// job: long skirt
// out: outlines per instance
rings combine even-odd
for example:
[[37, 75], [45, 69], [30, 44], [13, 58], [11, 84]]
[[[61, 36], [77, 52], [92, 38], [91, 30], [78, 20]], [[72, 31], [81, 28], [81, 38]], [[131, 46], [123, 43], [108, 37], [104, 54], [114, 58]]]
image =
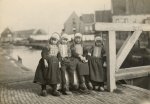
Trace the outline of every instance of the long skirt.
[[72, 61], [70, 62], [70, 66], [75, 68], [77, 72], [78, 75], [89, 75], [89, 69], [88, 62], [84, 63], [82, 62], [77, 58], [72, 58]]
[[54, 56], [52, 56], [48, 58], [48, 66], [47, 75], [46, 79], [48, 84], [59, 84], [61, 81], [61, 71], [60, 71], [58, 58]]
[[34, 81], [32, 82], [44, 85], [46, 84], [46, 72], [47, 74], [46, 70], [47, 71], [44, 65], [44, 59], [41, 58], [36, 69], [35, 74]]
[[90, 76], [90, 80], [96, 82], [104, 82], [105, 80], [105, 76], [106, 72], [105, 74], [102, 64], [102, 59], [93, 57], [90, 57], [88, 62], [89, 64]]

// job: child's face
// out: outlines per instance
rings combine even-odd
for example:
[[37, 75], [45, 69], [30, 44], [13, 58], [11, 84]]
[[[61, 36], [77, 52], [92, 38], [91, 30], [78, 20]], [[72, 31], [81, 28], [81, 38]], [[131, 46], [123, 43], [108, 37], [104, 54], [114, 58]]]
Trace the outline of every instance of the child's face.
[[66, 38], [62, 38], [61, 41], [62, 44], [67, 44], [68, 43], [68, 39]]
[[96, 46], [102, 46], [102, 41], [101, 40], [97, 40], [95, 43]]
[[50, 41], [51, 44], [56, 45], [58, 41], [59, 40], [55, 38], [51, 38]]
[[79, 44], [79, 42], [80, 44], [82, 40], [81, 37], [75, 37], [75, 43]]

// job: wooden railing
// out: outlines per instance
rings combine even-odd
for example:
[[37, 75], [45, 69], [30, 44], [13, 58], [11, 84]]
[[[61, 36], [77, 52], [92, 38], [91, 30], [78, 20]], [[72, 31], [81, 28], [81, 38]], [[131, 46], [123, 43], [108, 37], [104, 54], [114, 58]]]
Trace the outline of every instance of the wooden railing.
[[[143, 31], [150, 31], [150, 24], [137, 24], [119, 23], [96, 23], [95, 26], [96, 31], [108, 31], [107, 39], [106, 40], [106, 46], [107, 64], [107, 86], [109, 91], [112, 92], [115, 88], [116, 90], [116, 80], [122, 79], [126, 79], [127, 77], [132, 76], [129, 78], [135, 78], [141, 76], [148, 75], [146, 76], [150, 75], [150, 66], [144, 67], [136, 67], [131, 69], [135, 69], [131, 71], [129, 71], [131, 68], [121, 70], [120, 69], [121, 66], [127, 56], [138, 39], [142, 32]], [[116, 31], [134, 31], [133, 34], [128, 36], [128, 37], [125, 41], [120, 49], [116, 55]], [[132, 77], [133, 76], [135, 77]]]

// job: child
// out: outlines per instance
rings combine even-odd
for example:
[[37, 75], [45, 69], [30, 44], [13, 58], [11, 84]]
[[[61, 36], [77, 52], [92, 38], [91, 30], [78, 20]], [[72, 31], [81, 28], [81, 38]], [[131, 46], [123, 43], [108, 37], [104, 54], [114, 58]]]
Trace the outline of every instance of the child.
[[48, 65], [46, 59], [48, 54], [48, 50], [45, 48], [44, 48], [41, 53], [42, 58], [39, 60], [39, 63], [36, 70], [34, 79], [34, 83], [39, 83], [40, 84], [42, 89], [41, 92], [41, 96], [46, 96], [47, 95], [46, 88], [46, 75], [48, 67]]
[[63, 33], [61, 37], [59, 46], [60, 56], [61, 60], [60, 58], [61, 62], [61, 73], [62, 87], [62, 93], [66, 95], [71, 94], [69, 91], [69, 88], [66, 87], [68, 87], [66, 82], [66, 78], [67, 74], [69, 76], [69, 80], [70, 86], [74, 84], [74, 72], [73, 74], [71, 68], [69, 64], [70, 64], [70, 57], [69, 59], [70, 55], [70, 49], [68, 45], [68, 35], [64, 33]]
[[57, 86], [60, 82], [61, 80], [60, 76], [61, 78], [61, 73], [59, 67], [58, 53], [59, 54], [58, 42], [60, 38], [58, 33], [53, 33], [49, 41], [49, 43], [48, 48], [49, 52], [47, 60], [48, 64], [47, 77], [46, 76], [47, 80], [48, 81], [46, 81], [48, 85], [50, 85], [52, 88], [52, 95], [56, 96], [60, 96], [60, 94], [57, 90]]
[[91, 80], [94, 87], [95, 89], [95, 85], [98, 85], [99, 86], [99, 90], [104, 91], [104, 77], [105, 75], [103, 67], [104, 59], [104, 53], [105, 53], [103, 45], [102, 38], [100, 36], [96, 36], [95, 39], [95, 46], [93, 46], [90, 53], [91, 53], [91, 57], [89, 59], [88, 64], [89, 62], [90, 76], [90, 80]]
[[75, 66], [77, 70], [77, 74], [79, 83], [79, 90], [83, 91], [87, 91], [87, 88], [91, 90], [92, 88], [89, 78], [89, 71], [88, 62], [87, 64], [88, 60], [87, 61], [86, 56], [83, 51], [82, 36], [82, 34], [78, 33], [76, 33], [75, 36], [74, 43], [71, 48], [72, 57], [73, 57], [75, 61], [73, 62], [75, 62], [74, 65]]

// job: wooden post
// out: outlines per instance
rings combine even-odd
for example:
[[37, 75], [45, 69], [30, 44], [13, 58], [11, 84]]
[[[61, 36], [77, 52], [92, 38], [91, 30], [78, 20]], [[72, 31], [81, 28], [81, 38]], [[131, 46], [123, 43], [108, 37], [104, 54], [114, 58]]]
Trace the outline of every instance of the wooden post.
[[114, 89], [116, 89], [115, 76], [116, 62], [116, 38], [115, 31], [109, 31], [109, 34], [107, 36], [107, 40], [106, 38], [107, 43], [106, 44], [107, 46], [106, 47], [107, 61], [107, 66], [108, 64], [107, 69], [107, 86], [109, 91], [112, 92], [113, 92]]

